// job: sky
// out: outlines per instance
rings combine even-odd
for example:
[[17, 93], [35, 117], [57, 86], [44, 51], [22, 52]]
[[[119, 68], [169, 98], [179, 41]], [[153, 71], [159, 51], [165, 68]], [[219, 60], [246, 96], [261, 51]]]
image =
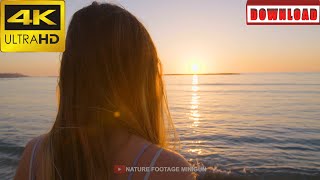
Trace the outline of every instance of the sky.
[[[220, 73], [269, 72], [320, 72], [320, 26], [246, 26], [246, 0], [231, 0], [227, 1], [207, 0], [112, 0], [105, 1], [101, 0], [98, 2], [111, 2], [122, 6], [136, 16], [145, 26], [151, 35], [156, 45], [165, 73], [204, 73]], [[61, 53], [0, 53], [0, 73], [11, 73], [16, 72], [28, 75], [37, 76], [54, 76], [58, 75], [60, 63]], [[66, 3], [66, 23], [69, 24], [72, 14], [81, 8], [92, 3], [92, 0], [68, 0]]]

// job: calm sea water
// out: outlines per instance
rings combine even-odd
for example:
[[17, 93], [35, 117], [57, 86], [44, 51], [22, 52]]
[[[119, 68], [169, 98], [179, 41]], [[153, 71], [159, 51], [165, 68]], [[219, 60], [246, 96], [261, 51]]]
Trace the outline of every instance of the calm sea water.
[[[202, 163], [216, 172], [240, 176], [274, 177], [289, 176], [301, 179], [316, 178], [320, 177], [320, 73], [269, 73], [267, 74], [248, 74], [221, 76], [169, 76], [165, 77], [170, 108], [181, 140], [182, 148], [181, 153], [189, 160]], [[56, 99], [55, 94], [57, 78], [16, 78], [14, 79], [0, 79], [0, 180], [12, 179], [20, 156], [26, 143], [32, 138], [48, 131], [54, 120], [56, 113]]]

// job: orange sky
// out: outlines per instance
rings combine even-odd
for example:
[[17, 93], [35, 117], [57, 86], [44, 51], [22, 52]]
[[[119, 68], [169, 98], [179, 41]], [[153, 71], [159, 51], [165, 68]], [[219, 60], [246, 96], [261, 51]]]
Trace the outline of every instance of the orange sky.
[[[194, 1], [189, 0], [181, 1], [173, 1], [167, 0], [157, 1], [141, 0], [135, 1], [123, 0], [114, 2], [123, 6], [139, 18], [149, 31], [155, 42], [166, 73], [192, 73], [192, 66], [196, 64], [199, 73], [238, 72], [310, 72], [320, 71], [320, 26], [246, 26], [245, 11], [246, 0], [232, 1], [214, 1], [210, 0]], [[58, 75], [60, 54], [58, 53], [0, 53], [0, 72], [17, 72], [29, 75], [42, 76]], [[92, 1], [84, 0], [76, 4], [66, 0], [67, 18], [67, 24], [72, 14], [81, 7], [87, 5]]]

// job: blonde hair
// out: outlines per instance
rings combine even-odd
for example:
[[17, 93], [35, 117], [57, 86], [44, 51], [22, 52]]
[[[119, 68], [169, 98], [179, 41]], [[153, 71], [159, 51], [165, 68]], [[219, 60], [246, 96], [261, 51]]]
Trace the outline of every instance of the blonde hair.
[[162, 75], [161, 63], [159, 59], [153, 42], [149, 34], [142, 24], [131, 14], [126, 10], [115, 5], [105, 3], [103, 4], [94, 3], [80, 10], [74, 14], [68, 29], [66, 44], [66, 49], [62, 57], [59, 84], [59, 106], [56, 120], [51, 130], [43, 141], [41, 149], [44, 155], [41, 161], [40, 179], [52, 180], [59, 179], [73, 179], [77, 180], [92, 179], [110, 179], [114, 150], [112, 136], [113, 129], [122, 128], [133, 134], [141, 137], [154, 144], [172, 149], [176, 146], [177, 138], [168, 107]]

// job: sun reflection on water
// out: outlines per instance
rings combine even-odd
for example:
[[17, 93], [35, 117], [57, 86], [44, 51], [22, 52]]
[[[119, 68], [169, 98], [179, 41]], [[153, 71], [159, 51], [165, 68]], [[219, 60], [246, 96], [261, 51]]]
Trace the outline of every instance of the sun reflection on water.
[[[197, 133], [197, 129], [200, 123], [200, 120], [201, 116], [199, 112], [200, 98], [199, 93], [198, 95], [199, 87], [198, 85], [199, 81], [198, 77], [197, 75], [193, 75], [192, 80], [192, 88], [191, 86], [192, 91], [190, 105], [190, 109], [189, 118], [192, 122], [191, 127], [193, 131], [191, 132], [196, 133]], [[193, 143], [195, 146], [196, 147], [188, 150], [188, 151], [199, 155], [202, 153], [202, 149], [198, 148], [198, 144], [200, 143]]]
[[191, 103], [190, 110], [190, 114], [189, 119], [193, 120], [192, 127], [198, 127], [199, 125], [200, 116], [199, 111], [199, 102], [200, 96], [198, 94], [199, 89], [198, 84], [198, 77], [197, 75], [193, 75], [192, 82], [192, 95], [190, 105]]

